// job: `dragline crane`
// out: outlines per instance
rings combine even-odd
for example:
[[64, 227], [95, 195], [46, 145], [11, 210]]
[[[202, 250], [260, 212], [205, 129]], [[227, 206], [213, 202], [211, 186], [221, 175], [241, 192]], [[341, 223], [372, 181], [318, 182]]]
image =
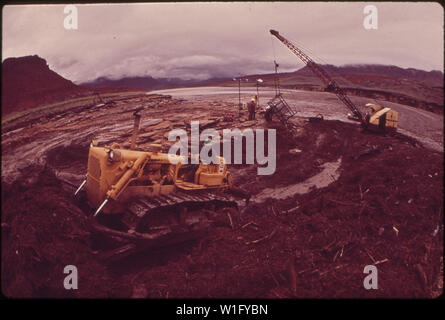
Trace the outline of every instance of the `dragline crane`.
[[285, 38], [279, 34], [279, 32], [275, 30], [270, 30], [270, 33], [278, 39], [292, 51], [297, 56], [302, 60], [315, 75], [319, 77], [326, 86], [328, 91], [335, 93], [340, 100], [350, 109], [355, 117], [365, 128], [372, 129], [376, 129], [379, 131], [384, 131], [388, 129], [395, 130], [397, 127], [398, 113], [390, 108], [386, 108], [373, 104], [369, 104], [365, 105], [370, 109], [364, 116], [349, 98], [344, 91], [329, 75], [321, 66], [312, 60], [309, 56]]

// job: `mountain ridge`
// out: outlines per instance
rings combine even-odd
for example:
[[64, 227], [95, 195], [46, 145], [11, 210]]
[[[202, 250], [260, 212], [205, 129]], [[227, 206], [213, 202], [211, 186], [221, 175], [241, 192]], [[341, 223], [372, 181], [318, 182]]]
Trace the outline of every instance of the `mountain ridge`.
[[[59, 101], [92, 93], [96, 91], [106, 91], [142, 89], [147, 91], [183, 87], [210, 86], [238, 86], [237, 82], [231, 78], [215, 78], [204, 80], [187, 80], [176, 78], [155, 78], [149, 75], [145, 76], [130, 76], [114, 79], [107, 77], [100, 77], [93, 81], [76, 84], [50, 69], [47, 61], [36, 54], [22, 57], [14, 57], [5, 59], [2, 64], [2, 116], [10, 113], [22, 111], [40, 105]], [[349, 94], [376, 97], [381, 97], [385, 100], [397, 102], [404, 102], [409, 101], [409, 105], [422, 108], [443, 114], [443, 73], [437, 70], [427, 71], [411, 68], [403, 68], [392, 65], [360, 64], [348, 64], [343, 66], [321, 65]], [[323, 91], [324, 87], [320, 80], [319, 80], [307, 66], [292, 72], [279, 73], [280, 85], [285, 88], [319, 91]], [[274, 86], [275, 75], [272, 73], [241, 76], [249, 81], [242, 86], [253, 86], [260, 77], [265, 81], [260, 86]]]
[[[412, 68], [404, 68], [393, 65], [367, 64], [349, 64], [338, 66], [328, 64], [326, 65], [321, 65], [331, 76], [335, 76], [347, 74], [356, 74], [373, 75], [405, 78], [420, 81], [427, 81], [434, 85], [443, 85], [443, 72], [436, 70], [428, 71]], [[156, 78], [150, 75], [145, 76], [126, 76], [118, 78], [104, 77], [100, 77], [92, 81], [86, 82], [82, 82], [81, 85], [93, 87], [97, 87], [104, 85], [113, 87], [116, 86], [126, 86], [149, 90], [169, 89], [170, 88], [185, 86], [204, 86], [212, 83], [225, 82], [232, 79], [232, 77], [213, 78], [204, 80], [185, 80], [177, 78]], [[295, 71], [279, 73], [279, 77], [292, 75], [299, 76], [313, 76], [312, 70], [305, 66]], [[251, 74], [242, 76], [242, 78], [250, 79], [257, 77], [270, 77], [275, 75], [272, 72], [265, 74]]]

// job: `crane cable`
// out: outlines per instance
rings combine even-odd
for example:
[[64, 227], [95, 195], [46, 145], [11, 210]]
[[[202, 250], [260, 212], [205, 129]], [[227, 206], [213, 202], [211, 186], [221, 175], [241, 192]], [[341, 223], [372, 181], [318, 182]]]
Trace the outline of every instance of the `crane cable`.
[[[303, 49], [305, 53], [309, 53], [311, 57], [315, 57], [317, 60], [322, 62], [322, 63], [327, 65], [328, 63], [323, 59], [319, 57], [314, 53], [306, 47], [304, 46], [299, 42], [293, 39], [288, 40], [296, 44], [298, 47]], [[270, 36], [272, 44], [272, 45], [274, 57], [274, 61], [276, 61], [276, 56], [274, 42], [275, 38], [271, 33]], [[303, 67], [307, 65], [306, 64], [299, 61], [300, 62], [296, 65], [302, 64]], [[316, 60], [315, 62], [318, 64], [318, 63]]]
[[[312, 60], [314, 60], [317, 64], [321, 64], [318, 62], [320, 62], [325, 65], [331, 65], [327, 61], [323, 59], [308, 48], [302, 45], [301, 42], [296, 41], [296, 40], [291, 38], [289, 41], [296, 44], [299, 48], [303, 49], [305, 53], [309, 54]], [[334, 77], [340, 78], [346, 81], [346, 83], [347, 83], [351, 82], [341, 74], [337, 73], [333, 73], [327, 70], [329, 68], [324, 68], [324, 70], [331, 78], [335, 78]]]
[[[298, 47], [303, 49], [305, 52], [309, 53], [311, 58], [319, 65], [318, 61], [322, 62], [325, 66], [330, 64], [323, 59], [318, 56], [309, 49], [307, 48], [297, 41], [293, 39], [289, 40], [293, 42], [291, 43], [296, 43]], [[328, 68], [323, 68], [324, 72], [325, 72], [335, 81], [334, 77], [337, 78], [337, 83], [339, 78], [344, 80], [348, 85], [352, 81], [348, 79], [340, 73], [336, 72], [335, 73], [335, 69], [328, 71]], [[360, 111], [358, 112], [363, 112], [363, 108], [358, 107], [360, 106], [354, 106]], [[316, 60], [312, 58], [315, 56]], [[375, 101], [375, 98], [374, 101], [378, 104], [380, 104]]]
[[274, 62], [274, 73], [275, 73], [274, 77], [274, 81], [275, 91], [277, 95], [279, 92], [279, 87], [278, 72], [276, 68], [276, 65], [278, 65], [276, 61], [276, 55], [274, 43], [274, 38], [271, 33], [270, 36], [272, 46]]
[[273, 57], [275, 62], [276, 60], [276, 55], [274, 43], [274, 36], [273, 38], [272, 34], [268, 34], [270, 35], [271, 42], [273, 53]]
[[[298, 47], [304, 50], [304, 52], [309, 54], [312, 60], [318, 64], [321, 64], [318, 62], [320, 62], [325, 65], [329, 65], [329, 63], [317, 55], [311, 50], [305, 46], [300, 42], [292, 38], [291, 38], [287, 41], [291, 41], [291, 43], [295, 43]], [[274, 43], [275, 37], [271, 34], [270, 33], [270, 38], [271, 40], [274, 59], [274, 63], [276, 63], [276, 53]], [[349, 80], [343, 77], [343, 76], [339, 74], [335, 74], [333, 75], [330, 71], [329, 73], [326, 67], [324, 70], [331, 78], [334, 78], [334, 75], [341, 78], [349, 82]], [[277, 79], [275, 79], [276, 85], [275, 83], [276, 89], [279, 82], [277, 84]], [[302, 67], [306, 66], [305, 62]]]

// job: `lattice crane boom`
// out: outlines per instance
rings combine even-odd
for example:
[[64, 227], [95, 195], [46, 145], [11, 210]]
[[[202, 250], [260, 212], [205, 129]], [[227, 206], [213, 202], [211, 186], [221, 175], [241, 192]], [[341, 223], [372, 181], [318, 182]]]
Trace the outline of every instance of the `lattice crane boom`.
[[341, 87], [338, 86], [336, 82], [332, 79], [322, 67], [315, 62], [307, 55], [297, 47], [285, 38], [279, 34], [279, 32], [275, 30], [270, 30], [270, 33], [280, 40], [284, 44], [310, 68], [313, 73], [319, 77], [326, 86], [328, 86], [329, 90], [334, 92], [337, 96], [353, 113], [362, 123], [365, 127], [367, 123], [365, 118], [359, 110], [346, 94]]

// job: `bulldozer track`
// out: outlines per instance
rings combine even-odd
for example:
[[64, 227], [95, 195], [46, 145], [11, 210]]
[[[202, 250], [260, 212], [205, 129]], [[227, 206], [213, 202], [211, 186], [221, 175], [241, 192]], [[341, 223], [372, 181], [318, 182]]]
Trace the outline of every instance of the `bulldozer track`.
[[116, 230], [116, 228], [109, 225], [103, 220], [99, 221], [93, 218], [91, 224], [95, 232], [113, 239], [116, 247], [101, 254], [102, 258], [107, 261], [115, 261], [137, 252], [154, 247], [167, 246], [197, 239], [206, 235], [208, 227], [213, 223], [212, 219], [225, 210], [238, 210], [239, 200], [229, 194], [223, 193], [219, 194], [209, 191], [199, 191], [191, 192], [178, 191], [168, 195], [160, 195], [148, 198], [138, 198], [130, 202], [126, 210], [120, 215], [121, 230]]
[[213, 211], [217, 211], [223, 208], [229, 207], [237, 209], [238, 205], [235, 199], [229, 195], [218, 195], [214, 193], [206, 191], [194, 192], [186, 192], [178, 191], [173, 194], [167, 195], [159, 195], [155, 197], [135, 199], [128, 207], [124, 216], [128, 220], [124, 221], [135, 230], [141, 232], [147, 232], [146, 227], [147, 224], [156, 225], [157, 220], [164, 220], [170, 216], [180, 215], [186, 209], [186, 218], [189, 211], [193, 211], [205, 209]]
[[127, 211], [139, 217], [145, 216], [149, 212], [144, 212], [145, 208], [153, 209], [162, 207], [173, 206], [180, 204], [191, 203], [195, 203], [224, 202], [233, 202], [233, 206], [237, 205], [235, 200], [232, 196], [228, 195], [226, 196], [216, 195], [210, 192], [203, 192], [199, 194], [192, 194], [180, 191], [175, 193], [174, 195], [160, 195], [155, 197], [149, 198], [141, 198], [136, 200], [132, 202]]

